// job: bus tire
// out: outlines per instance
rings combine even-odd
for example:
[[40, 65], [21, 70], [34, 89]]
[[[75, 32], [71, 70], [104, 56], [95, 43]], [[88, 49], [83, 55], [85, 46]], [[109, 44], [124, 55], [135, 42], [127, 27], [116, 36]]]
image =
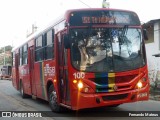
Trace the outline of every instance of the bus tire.
[[61, 112], [61, 107], [62, 106], [58, 105], [57, 100], [57, 95], [53, 85], [50, 85], [48, 93], [48, 97], [49, 103], [50, 106], [52, 111], [55, 112]]
[[23, 83], [21, 81], [20, 83], [20, 91], [22, 98], [26, 98], [28, 95], [24, 93]]

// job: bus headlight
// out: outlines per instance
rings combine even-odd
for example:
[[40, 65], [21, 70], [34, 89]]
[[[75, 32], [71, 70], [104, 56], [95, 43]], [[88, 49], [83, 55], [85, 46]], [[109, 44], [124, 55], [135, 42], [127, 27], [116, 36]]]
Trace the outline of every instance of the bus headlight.
[[142, 82], [140, 80], [137, 84], [138, 89], [139, 88], [142, 88], [143, 86]]
[[138, 89], [140, 89], [144, 87], [145, 87], [148, 83], [149, 85], [148, 80], [146, 77], [144, 77], [140, 79], [137, 83], [135, 88]]
[[80, 80], [78, 84], [77, 84], [79, 89], [82, 89], [83, 88], [83, 84]]
[[86, 84], [87, 83], [82, 82], [82, 80], [74, 80], [72, 81], [75, 87], [76, 90], [78, 88], [79, 91], [83, 93], [94, 93], [94, 91], [91, 87]]

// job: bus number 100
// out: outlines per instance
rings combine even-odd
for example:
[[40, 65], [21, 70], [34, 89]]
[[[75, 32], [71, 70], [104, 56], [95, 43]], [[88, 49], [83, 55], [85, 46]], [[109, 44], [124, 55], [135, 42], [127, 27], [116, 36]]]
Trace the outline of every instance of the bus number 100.
[[81, 72], [76, 72], [78, 73], [74, 73], [73, 75], [75, 79], [81, 79], [85, 78], [85, 74]]

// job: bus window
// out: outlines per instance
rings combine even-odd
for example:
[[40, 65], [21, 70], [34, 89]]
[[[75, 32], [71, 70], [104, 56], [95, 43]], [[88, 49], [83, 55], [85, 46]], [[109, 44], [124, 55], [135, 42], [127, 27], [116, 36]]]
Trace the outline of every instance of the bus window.
[[44, 57], [43, 58], [43, 53], [42, 40], [42, 36], [41, 36], [36, 39], [36, 43], [35, 50], [36, 48], [35, 53], [35, 61], [42, 61]]
[[46, 54], [45, 59], [50, 59], [54, 58], [54, 54], [53, 51], [54, 53], [53, 48], [54, 48], [53, 45], [54, 41], [53, 43], [54, 39], [52, 30], [48, 31], [46, 34], [46, 38], [45, 51], [45, 56]]
[[28, 48], [27, 44], [23, 46], [23, 50], [22, 59], [22, 64], [27, 64], [28, 62]]
[[20, 48], [19, 51], [20, 55], [19, 60], [19, 64], [21, 67], [22, 63], [22, 48]]

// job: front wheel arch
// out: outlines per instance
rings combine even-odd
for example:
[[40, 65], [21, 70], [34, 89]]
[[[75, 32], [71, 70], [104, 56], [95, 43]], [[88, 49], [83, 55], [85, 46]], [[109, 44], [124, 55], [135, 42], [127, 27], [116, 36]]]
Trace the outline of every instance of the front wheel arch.
[[55, 89], [53, 84], [52, 83], [49, 87], [48, 92], [48, 98], [49, 104], [50, 106], [52, 111], [55, 112], [61, 112], [62, 111], [62, 107], [58, 104], [57, 99], [57, 93]]

